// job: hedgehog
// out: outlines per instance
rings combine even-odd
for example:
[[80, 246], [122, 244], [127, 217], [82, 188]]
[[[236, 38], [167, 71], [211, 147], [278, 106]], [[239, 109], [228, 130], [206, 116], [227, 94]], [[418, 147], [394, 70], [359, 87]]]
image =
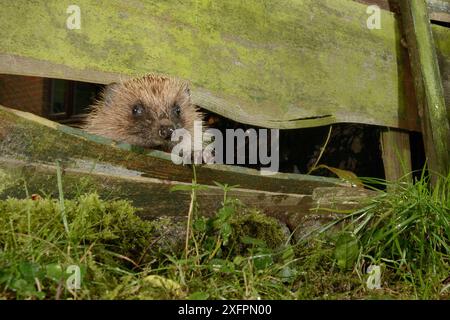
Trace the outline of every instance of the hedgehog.
[[90, 133], [107, 137], [119, 142], [123, 142], [142, 147], [170, 152], [171, 148], [178, 142], [171, 140], [173, 131], [183, 128], [189, 132], [193, 138], [194, 132], [194, 122], [198, 121], [201, 125], [204, 116], [192, 102], [188, 83], [177, 78], [155, 74], [148, 74], [141, 77], [107, 85], [102, 92], [100, 98], [93, 104], [82, 128]]

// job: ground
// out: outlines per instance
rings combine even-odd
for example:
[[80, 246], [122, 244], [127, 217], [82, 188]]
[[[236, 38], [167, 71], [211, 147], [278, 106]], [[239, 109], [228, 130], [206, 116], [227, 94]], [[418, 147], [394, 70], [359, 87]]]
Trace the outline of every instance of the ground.
[[[409, 185], [399, 185], [396, 192], [383, 193], [365, 208], [334, 222], [339, 228], [324, 227], [307, 239], [297, 242], [279, 222], [241, 204], [237, 200], [225, 197], [221, 208], [210, 218], [198, 217], [194, 205], [188, 227], [186, 220], [175, 223], [169, 217], [146, 222], [135, 215], [138, 210], [125, 200], [103, 200], [95, 193], [81, 194], [73, 200], [57, 200], [34, 195], [26, 199], [9, 199], [0, 201], [0, 298], [9, 299], [270, 299], [448, 299], [450, 295], [449, 275], [450, 231], [450, 177], [442, 178], [434, 190], [430, 189], [426, 178]], [[380, 267], [380, 276], [367, 274], [368, 265]]]

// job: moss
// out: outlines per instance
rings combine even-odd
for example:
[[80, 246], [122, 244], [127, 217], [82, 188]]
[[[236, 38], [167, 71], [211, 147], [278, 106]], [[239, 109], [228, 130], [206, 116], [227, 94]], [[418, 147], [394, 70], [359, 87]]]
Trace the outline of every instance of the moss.
[[432, 29], [434, 38], [436, 45], [437, 51], [443, 56], [447, 58], [447, 60], [450, 60], [450, 30], [447, 28], [437, 25], [432, 25]]
[[[139, 256], [148, 244], [149, 239], [154, 231], [153, 225], [149, 222], [142, 220], [135, 214], [136, 210], [126, 201], [102, 201], [95, 193], [81, 196], [74, 200], [65, 200], [64, 205], [70, 231], [69, 239], [88, 245], [98, 243], [118, 253], [126, 254], [131, 259]], [[18, 234], [27, 234], [29, 230], [38, 231], [47, 226], [54, 232], [61, 234], [65, 233], [61, 218], [61, 211], [59, 202], [51, 199], [29, 200], [20, 200], [11, 198], [0, 202], [0, 228], [7, 231], [0, 234], [0, 242], [4, 244], [11, 231]]]
[[234, 232], [233, 236], [236, 242], [240, 243], [242, 237], [249, 236], [264, 241], [267, 246], [272, 249], [278, 248], [287, 242], [288, 236], [279, 221], [273, 218], [256, 211], [252, 210], [251, 211], [236, 215], [232, 218], [230, 222], [233, 228]]
[[105, 293], [104, 297], [105, 299], [136, 300], [148, 300], [163, 299], [167, 300], [174, 299], [186, 299], [186, 293], [182, 290], [180, 285], [174, 281], [160, 276], [151, 275], [137, 279], [132, 276], [126, 276], [122, 277], [119, 284], [111, 291]]

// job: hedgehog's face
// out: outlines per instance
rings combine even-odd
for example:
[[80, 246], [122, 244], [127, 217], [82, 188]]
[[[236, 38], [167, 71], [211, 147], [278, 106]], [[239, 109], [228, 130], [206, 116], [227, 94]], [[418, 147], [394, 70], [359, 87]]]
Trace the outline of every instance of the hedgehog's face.
[[103, 111], [108, 112], [104, 120], [109, 122], [108, 126], [111, 133], [110, 137], [117, 140], [144, 147], [161, 149], [168, 152], [177, 142], [171, 142], [172, 133], [177, 129], [183, 128], [193, 134], [194, 121], [199, 119], [198, 113], [191, 102], [189, 89], [185, 83], [175, 79], [158, 76], [148, 76], [119, 84], [110, 85], [105, 91]]
[[126, 124], [128, 127], [126, 141], [133, 144], [151, 148], [161, 148], [165, 150], [169, 149], [174, 144], [171, 140], [172, 135], [175, 130], [183, 128], [188, 124], [184, 117], [182, 103], [175, 100], [170, 103], [166, 103], [154, 106], [139, 99], [132, 103], [126, 106], [128, 110], [128, 120]]

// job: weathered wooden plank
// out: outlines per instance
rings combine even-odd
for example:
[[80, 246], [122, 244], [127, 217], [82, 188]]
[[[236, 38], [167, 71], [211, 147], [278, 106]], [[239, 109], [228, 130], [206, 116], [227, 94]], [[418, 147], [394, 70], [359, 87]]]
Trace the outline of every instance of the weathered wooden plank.
[[[447, 108], [450, 113], [450, 28], [432, 24], [432, 30], [435, 41], [438, 58], [446, 102]], [[427, 0], [427, 3], [430, 19], [440, 22], [450, 23], [450, 0]], [[355, 0], [355, 1], [369, 5], [377, 5], [383, 9], [392, 11], [400, 14], [400, 11], [398, 3], [399, 0]], [[409, 77], [410, 71], [406, 70], [407, 75], [405, 79], [406, 91], [408, 92], [412, 92], [409, 86]], [[415, 105], [414, 97], [413, 100], [408, 101], [408, 105]], [[404, 62], [409, 64], [409, 60]], [[411, 98], [408, 93], [408, 98]]]
[[[96, 192], [106, 199], [129, 199], [140, 211], [142, 217], [175, 216], [186, 216], [190, 203], [190, 190], [170, 191], [174, 185], [191, 186], [192, 175], [190, 169], [185, 166], [175, 165], [167, 158], [167, 154], [155, 152], [149, 155], [130, 151], [128, 145], [111, 146], [111, 141], [89, 135], [78, 130], [60, 125], [27, 113], [17, 111], [11, 112], [0, 106], [0, 200], [9, 197], [24, 197], [35, 193], [56, 198], [58, 194], [56, 172], [58, 164], [62, 166], [64, 194], [66, 198], [72, 198], [84, 192]], [[212, 183], [216, 181], [230, 185], [241, 184], [227, 193], [230, 197], [238, 199], [245, 205], [259, 210], [284, 222], [292, 229], [303, 229], [298, 224], [304, 221], [309, 221], [318, 215], [317, 222], [334, 217], [344, 210], [350, 210], [358, 208], [376, 194], [361, 188], [353, 188], [334, 179], [295, 175], [277, 175], [273, 177], [263, 177], [256, 174], [254, 170], [220, 166], [211, 167], [197, 166], [197, 182], [208, 186], [206, 190], [199, 190], [197, 197], [200, 214], [211, 215], [218, 209], [223, 198], [223, 190]]]
[[427, 0], [427, 3], [429, 11], [430, 19], [437, 21], [445, 22], [450, 23], [450, 1], [448, 0]]
[[416, 92], [419, 107], [426, 154], [429, 168], [433, 171], [446, 175], [450, 169], [450, 121], [444, 99], [444, 95], [433, 36], [427, 11], [425, 0], [418, 0], [416, 1], [401, 1], [402, 18], [414, 75]]
[[405, 176], [412, 171], [411, 156], [409, 133], [396, 130], [386, 130], [381, 133], [382, 156], [385, 173], [385, 178], [389, 181], [397, 181], [402, 178], [412, 181], [411, 176]]
[[[67, 168], [78, 169], [92, 169], [98, 167], [103, 168], [105, 173], [125, 172], [130, 175], [191, 183], [192, 179], [192, 170], [189, 166], [177, 165], [172, 162], [169, 154], [157, 151], [150, 152], [135, 148], [127, 144], [117, 144], [109, 139], [88, 134], [81, 130], [65, 126], [34, 115], [0, 106], [0, 155], [34, 163], [53, 164], [56, 159], [60, 159], [62, 164]], [[238, 185], [243, 188], [276, 192], [303, 194], [312, 194], [316, 187], [331, 187], [349, 185], [335, 179], [294, 174], [286, 174], [280, 173], [270, 176], [261, 176], [260, 171], [231, 166], [221, 165], [205, 165], [197, 167], [197, 177], [199, 184], [214, 185], [214, 181], [231, 185]]]
[[347, 0], [219, 1], [185, 1], [171, 0], [162, 2], [132, 1], [97, 1], [81, 0], [76, 3], [81, 8], [81, 30], [70, 30], [65, 27], [69, 2], [52, 0], [44, 2], [19, 1], [3, 2], [0, 14], [0, 37], [2, 38], [0, 72], [25, 74], [101, 82], [105, 83], [120, 75], [134, 75], [152, 71], [170, 74], [192, 80], [194, 100], [201, 106], [237, 121], [266, 127], [291, 128], [314, 126], [340, 122], [353, 122], [374, 124], [420, 131], [414, 106], [408, 104], [403, 83], [402, 57], [397, 22], [391, 12], [382, 10], [382, 29], [370, 31], [366, 25], [367, 18], [366, 5]]
[[[65, 197], [71, 198], [76, 196], [80, 188], [85, 189], [81, 192], [96, 191], [104, 198], [109, 199], [121, 198], [131, 200], [135, 206], [142, 209], [141, 214], [146, 217], [163, 215], [172, 216], [184, 216], [188, 211], [190, 200], [190, 190], [173, 192], [169, 190], [176, 185], [190, 185], [189, 183], [137, 176], [131, 176], [116, 167], [116, 172], [104, 173], [101, 169], [77, 168], [63, 168], [63, 185]], [[4, 178], [11, 182], [3, 188], [2, 197], [11, 196], [22, 198], [26, 197], [25, 184], [28, 194], [34, 194], [48, 195], [57, 198], [58, 194], [56, 175], [56, 164], [49, 164], [33, 163], [0, 156], [0, 165]], [[276, 213], [284, 213], [283, 209], [285, 205], [291, 208], [301, 204], [305, 196], [296, 194], [283, 194], [244, 189], [236, 189], [229, 192], [231, 197], [239, 198], [242, 202], [250, 206], [261, 208]], [[211, 214], [218, 208], [223, 197], [223, 190], [216, 186], [209, 186], [207, 190], [198, 191], [198, 196], [201, 212], [205, 214]]]
[[448, 115], [450, 115], [450, 28], [440, 27], [442, 26], [432, 25], [433, 36], [435, 41], [436, 47], [436, 51], [438, 58], [441, 77], [446, 102], [447, 110]]
[[353, 1], [361, 3], [367, 5], [367, 6], [372, 5], [376, 5], [382, 9], [392, 11], [394, 11], [394, 9], [391, 3], [393, 1], [387, 0], [353, 0]]
[[[145, 218], [153, 218], [163, 216], [169, 216], [182, 217], [186, 216], [189, 209], [191, 194], [189, 190], [170, 191], [174, 185], [191, 185], [188, 183], [144, 177], [130, 176], [119, 170], [114, 173], [105, 173], [99, 170], [64, 168], [62, 178], [65, 199], [73, 199], [82, 192], [96, 192], [104, 199], [129, 199], [139, 210], [138, 214]], [[232, 189], [227, 193], [230, 198], [240, 200], [244, 205], [256, 209], [285, 223], [292, 229], [302, 229], [301, 222], [316, 217], [317, 222], [334, 218], [344, 210], [353, 210], [361, 207], [372, 197], [377, 193], [359, 188], [338, 187], [318, 187], [312, 195], [285, 194], [238, 188]], [[0, 199], [11, 197], [23, 198], [32, 194], [38, 194], [58, 198], [58, 191], [56, 174], [57, 166], [50, 164], [32, 163], [0, 156], [0, 175], [3, 179], [0, 183]], [[223, 190], [216, 186], [210, 186], [205, 190], [199, 190], [196, 197], [200, 215], [208, 216], [213, 214], [220, 208], [223, 197]]]

